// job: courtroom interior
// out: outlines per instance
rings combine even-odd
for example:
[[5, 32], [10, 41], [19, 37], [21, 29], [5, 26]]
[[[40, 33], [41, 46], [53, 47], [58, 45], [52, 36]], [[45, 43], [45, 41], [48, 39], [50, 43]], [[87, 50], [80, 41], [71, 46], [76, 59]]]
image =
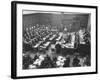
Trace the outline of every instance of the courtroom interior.
[[66, 12], [40, 11], [39, 11], [23, 10], [23, 12], [22, 17], [23, 15], [22, 22], [23, 22], [22, 41], [23, 46], [22, 47], [22, 67], [24, 70], [29, 69], [55, 68], [60, 68], [79, 67], [86, 67], [91, 66], [91, 14], [87, 13]]

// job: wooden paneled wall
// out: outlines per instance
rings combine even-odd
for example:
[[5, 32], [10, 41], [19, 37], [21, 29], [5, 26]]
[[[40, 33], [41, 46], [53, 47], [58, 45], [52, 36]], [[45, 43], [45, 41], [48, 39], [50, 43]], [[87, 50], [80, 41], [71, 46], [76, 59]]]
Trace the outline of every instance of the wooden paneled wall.
[[80, 27], [85, 27], [86, 29], [88, 25], [89, 27], [90, 23], [89, 24], [90, 20], [88, 19], [90, 19], [88, 14], [57, 14], [43, 13], [34, 13], [36, 14], [31, 14], [23, 15], [23, 27], [29, 27], [37, 24], [52, 25], [53, 27], [57, 27], [58, 29], [62, 29], [62, 31], [64, 27], [67, 27], [69, 31], [76, 31], [80, 29]]

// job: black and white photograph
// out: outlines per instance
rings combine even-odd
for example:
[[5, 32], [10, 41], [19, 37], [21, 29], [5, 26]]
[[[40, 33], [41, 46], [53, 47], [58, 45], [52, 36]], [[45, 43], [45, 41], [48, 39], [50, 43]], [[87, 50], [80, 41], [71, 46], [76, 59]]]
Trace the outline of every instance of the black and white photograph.
[[91, 66], [91, 25], [90, 21], [91, 17], [91, 14], [85, 13], [64, 12], [53, 12], [37, 11], [23, 10], [23, 41], [23, 55], [22, 53], [23, 59], [23, 69], [32, 69], [51, 68], [61, 68], [66, 67], [64, 68], [75, 67], [84, 67]]
[[44, 3], [19, 2], [16, 2], [12, 3], [12, 15], [13, 13], [12, 20], [12, 28], [13, 32], [12, 36], [13, 40], [12, 51], [12, 77], [15, 78], [43, 77], [50, 76], [58, 76], [69, 75], [90, 74], [96, 74], [97, 72], [97, 41], [96, 43], [97, 35], [97, 8], [96, 6], [76, 5], [54, 4]]

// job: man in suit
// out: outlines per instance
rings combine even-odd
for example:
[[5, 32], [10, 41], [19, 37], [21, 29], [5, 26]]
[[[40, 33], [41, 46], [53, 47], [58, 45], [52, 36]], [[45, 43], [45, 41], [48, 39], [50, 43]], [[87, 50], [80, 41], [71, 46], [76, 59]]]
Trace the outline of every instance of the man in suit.
[[60, 42], [58, 42], [55, 47], [56, 48], [56, 52], [57, 54], [61, 53], [61, 48], [62, 50]]

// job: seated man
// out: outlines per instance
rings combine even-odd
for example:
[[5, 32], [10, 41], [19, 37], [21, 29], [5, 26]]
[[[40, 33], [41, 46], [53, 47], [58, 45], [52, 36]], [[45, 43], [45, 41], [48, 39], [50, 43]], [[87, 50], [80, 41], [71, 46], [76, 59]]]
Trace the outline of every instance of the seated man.
[[73, 59], [73, 66], [76, 67], [81, 66], [79, 65], [80, 59], [79, 61], [78, 56], [74, 56], [76, 57]]
[[66, 41], [65, 44], [63, 46], [67, 48], [74, 48], [75, 40], [75, 33], [73, 33], [75, 32], [71, 33], [69, 38], [66, 40], [68, 40], [66, 44]]
[[61, 53], [61, 49], [62, 49], [60, 42], [58, 42], [57, 44], [56, 42], [55, 49], [56, 47], [56, 52], [57, 54]]
[[79, 37], [79, 43], [82, 44], [86, 44], [85, 39], [86, 30], [87, 29], [84, 28], [80, 29], [78, 33]]

